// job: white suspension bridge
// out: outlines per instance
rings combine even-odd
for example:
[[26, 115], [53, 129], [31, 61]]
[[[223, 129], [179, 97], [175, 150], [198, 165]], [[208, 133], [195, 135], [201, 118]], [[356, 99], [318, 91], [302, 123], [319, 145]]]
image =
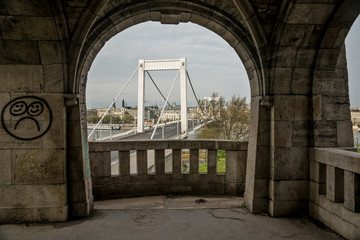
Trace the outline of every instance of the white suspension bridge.
[[[165, 125], [172, 129], [173, 132], [176, 131], [176, 136], [180, 138], [187, 138], [190, 130], [196, 131], [203, 125], [199, 125], [194, 128], [193, 122], [189, 123], [187, 107], [187, 83], [189, 82], [191, 88], [197, 103], [199, 103], [188, 72], [185, 58], [181, 58], [179, 59], [147, 60], [140, 59], [138, 66], [134, 72], [124, 85], [120, 91], [113, 100], [96, 125], [92, 129], [88, 136], [88, 139], [99, 140], [93, 137], [95, 131], [103, 129], [103, 121], [106, 115], [111, 113], [111, 109], [134, 77], [138, 72], [138, 95], [137, 118], [137, 122], [136, 127], [128, 131], [119, 134], [113, 135], [110, 128], [110, 136], [104, 137], [104, 139], [100, 133], [100, 140], [109, 140], [121, 137], [130, 136], [134, 139], [153, 139], [156, 134], [161, 135], [161, 138], [165, 138], [174, 137], [171, 135], [167, 135], [164, 133]], [[144, 113], [145, 107], [144, 103], [145, 101], [145, 73], [147, 74], [164, 101], [160, 114], [154, 128], [144, 128], [145, 119]], [[152, 77], [149, 71], [155, 71], [157, 70], [177, 70], [176, 76], [166, 97], [162, 93]], [[176, 83], [180, 76], [180, 115], [169, 103], [169, 99], [174, 89]], [[168, 105], [179, 117], [181, 123], [179, 127], [179, 121], [176, 121], [168, 123], [160, 123], [166, 107]], [[161, 133], [157, 131], [160, 126], [161, 128]]]

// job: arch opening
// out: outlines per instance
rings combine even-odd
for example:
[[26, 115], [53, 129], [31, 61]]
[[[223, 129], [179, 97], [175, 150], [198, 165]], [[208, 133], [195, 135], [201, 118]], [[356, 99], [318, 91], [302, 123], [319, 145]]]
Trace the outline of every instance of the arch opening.
[[[71, 86], [70, 92], [79, 94], [79, 107], [73, 111], [79, 111], [81, 115], [79, 121], [81, 135], [81, 139], [82, 151], [82, 159], [86, 172], [90, 172], [90, 166], [88, 154], [86, 131], [86, 87], [89, 70], [94, 59], [97, 54], [107, 41], [121, 31], [137, 24], [149, 21], [154, 21], [169, 24], [176, 24], [182, 22], [189, 22], [197, 24], [217, 34], [221, 37], [233, 48], [240, 58], [246, 70], [250, 85], [251, 94], [251, 110], [249, 142], [250, 149], [248, 154], [251, 158], [248, 162], [253, 160], [257, 155], [257, 142], [262, 141], [269, 137], [264, 128], [268, 127], [260, 122], [262, 121], [267, 122], [268, 114], [264, 109], [268, 103], [264, 93], [266, 93], [266, 81], [264, 77], [267, 71], [263, 69], [262, 65], [265, 61], [260, 61], [260, 58], [267, 58], [261, 52], [264, 53], [264, 45], [259, 52], [252, 36], [246, 26], [246, 20], [239, 13], [236, 7], [232, 6], [227, 8], [230, 2], [222, 4], [223, 10], [204, 4], [199, 5], [194, 3], [186, 4], [180, 6], [171, 2], [166, 4], [156, 4], [147, 2], [146, 4], [137, 3], [129, 4], [121, 7], [117, 6], [106, 9], [97, 17], [95, 22], [82, 43], [81, 52], [75, 52], [71, 59], [78, 59], [75, 69], [75, 78], [70, 78], [68, 86]], [[91, 183], [88, 183], [87, 191], [88, 195], [92, 195], [91, 191]], [[71, 137], [71, 132], [79, 132], [79, 129], [68, 129], [70, 139]], [[264, 106], [261, 106], [263, 101], [265, 101]], [[174, 22], [173, 18], [178, 19]], [[79, 54], [77, 58], [75, 54]], [[176, 8], [176, 10], [170, 10]]]

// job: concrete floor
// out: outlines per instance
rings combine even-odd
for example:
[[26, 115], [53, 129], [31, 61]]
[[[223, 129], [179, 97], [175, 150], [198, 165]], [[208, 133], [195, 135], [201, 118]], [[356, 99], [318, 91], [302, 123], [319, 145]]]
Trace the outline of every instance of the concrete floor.
[[138, 198], [114, 200], [95, 202], [95, 211], [93, 215], [86, 219], [71, 221], [63, 223], [24, 225], [0, 225], [0, 240], [7, 240], [93, 240], [97, 239], [106, 240], [124, 239], [128, 240], [137, 239], [141, 240], [160, 239], [172, 240], [193, 239], [199, 240], [228, 239], [249, 239], [253, 240], [272, 239], [317, 239], [336, 240], [343, 239], [327, 229], [316, 225], [312, 222], [305, 218], [273, 218], [263, 215], [252, 215], [244, 208], [242, 199], [233, 197], [214, 197], [156, 196]]

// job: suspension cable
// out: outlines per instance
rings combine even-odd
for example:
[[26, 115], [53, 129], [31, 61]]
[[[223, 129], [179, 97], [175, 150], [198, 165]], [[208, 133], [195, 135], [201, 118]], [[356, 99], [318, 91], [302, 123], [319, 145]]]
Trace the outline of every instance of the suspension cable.
[[[150, 74], [149, 71], [146, 71], [146, 72], [150, 78], [156, 88], [164, 100], [166, 101], [166, 99], [162, 92], [160, 90]], [[181, 115], [177, 112], [176, 111], [172, 106], [171, 104], [167, 102], [167, 103], [176, 114], [181, 117]]]
[[180, 71], [180, 69], [177, 73], [177, 74], [174, 80], [168, 95], [166, 99], [165, 98], [165, 102], [159, 117], [157, 123], [151, 136], [150, 139], [153, 139], [155, 133], [157, 129], [158, 125], [160, 121], [165, 108], [168, 102], [168, 100], [173, 90], [175, 84], [178, 78]]
[[103, 115], [99, 121], [91, 132], [88, 137], [89, 140], [90, 138], [93, 134], [97, 128], [104, 118], [108, 112], [109, 112], [113, 105], [117, 100], [125, 89], [130, 82], [133, 78], [136, 72], [138, 71], [139, 67], [137, 67], [133, 74], [131, 76], [127, 81], [121, 90], [113, 100], [109, 107]]
[[189, 75], [188, 71], [186, 71], [186, 74], [190, 84], [192, 91], [197, 102], [197, 106], [199, 106], [201, 110], [205, 117], [209, 120], [211, 120], [211, 118], [205, 113], [203, 109], [200, 105], [200, 103], [197, 97], [193, 86]]

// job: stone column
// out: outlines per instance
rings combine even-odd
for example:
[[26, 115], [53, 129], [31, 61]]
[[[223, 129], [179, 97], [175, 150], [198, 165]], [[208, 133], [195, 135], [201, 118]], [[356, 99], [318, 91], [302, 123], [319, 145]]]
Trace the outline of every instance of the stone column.
[[251, 116], [249, 140], [246, 173], [246, 184], [244, 197], [247, 208], [253, 213], [268, 212], [268, 188], [269, 166], [269, 157], [270, 127], [269, 116], [270, 110], [268, 106], [272, 104], [268, 98], [261, 106], [261, 102], [260, 97], [256, 96], [251, 99]]

